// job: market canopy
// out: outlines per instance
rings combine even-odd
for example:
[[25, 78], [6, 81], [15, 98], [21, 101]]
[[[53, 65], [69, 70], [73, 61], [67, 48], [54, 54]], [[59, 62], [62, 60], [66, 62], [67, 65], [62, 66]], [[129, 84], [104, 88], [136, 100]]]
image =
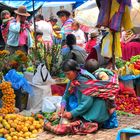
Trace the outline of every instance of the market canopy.
[[46, 7], [51, 7], [64, 5], [69, 4], [77, 3], [81, 3], [81, 4], [85, 2], [86, 1], [88, 0], [85, 0], [0, 0], [0, 6], [7, 6], [13, 8], [17, 8], [21, 5], [25, 5], [27, 9], [27, 11], [33, 11], [33, 1], [34, 1], [34, 9], [36, 10], [43, 5]]
[[81, 5], [75, 9], [75, 17], [74, 19], [81, 24], [86, 26], [93, 27], [97, 24], [98, 14], [99, 14], [99, 10], [98, 8], [95, 0], [91, 0], [93, 1], [88, 1]]

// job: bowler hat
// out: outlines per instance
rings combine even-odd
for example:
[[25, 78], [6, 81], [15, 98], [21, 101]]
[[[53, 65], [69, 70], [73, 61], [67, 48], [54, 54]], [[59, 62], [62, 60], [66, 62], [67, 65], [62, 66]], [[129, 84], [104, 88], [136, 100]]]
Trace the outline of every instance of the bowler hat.
[[97, 38], [95, 37], [99, 36], [99, 31], [97, 30], [95, 30], [91, 32], [90, 35], [91, 38]]
[[27, 17], [31, 15], [27, 12], [27, 11], [25, 6], [21, 6], [16, 10], [14, 11], [17, 15], [26, 16]]
[[71, 14], [69, 11], [65, 10], [61, 10], [56, 13], [58, 17], [64, 16], [68, 16], [68, 18]]

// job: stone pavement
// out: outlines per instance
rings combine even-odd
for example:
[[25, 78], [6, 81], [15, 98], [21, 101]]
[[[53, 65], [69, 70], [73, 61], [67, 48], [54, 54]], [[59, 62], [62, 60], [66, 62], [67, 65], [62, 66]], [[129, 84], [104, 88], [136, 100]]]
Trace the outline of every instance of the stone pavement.
[[[49, 132], [45, 132], [42, 134], [36, 139], [33, 140], [116, 140], [116, 136], [118, 131], [119, 130], [126, 127], [138, 125], [136, 124], [140, 123], [140, 116], [138, 115], [136, 115], [131, 117], [125, 116], [120, 116], [118, 117], [119, 123], [119, 127], [115, 129], [105, 129], [97, 131], [96, 133], [84, 135], [73, 135], [59, 136], [52, 134]], [[140, 140], [140, 136], [139, 138], [134, 138], [131, 140]]]

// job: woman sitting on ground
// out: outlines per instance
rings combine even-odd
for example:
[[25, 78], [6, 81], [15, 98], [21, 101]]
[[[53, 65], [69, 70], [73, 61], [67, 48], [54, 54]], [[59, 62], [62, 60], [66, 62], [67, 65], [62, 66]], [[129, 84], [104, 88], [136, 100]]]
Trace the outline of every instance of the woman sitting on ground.
[[83, 88], [88, 85], [85, 85], [85, 82], [89, 80], [89, 78], [81, 73], [80, 67], [78, 66], [77, 62], [71, 59], [64, 61], [62, 68], [66, 76], [70, 81], [67, 85], [67, 87], [64, 95], [63, 96], [61, 104], [61, 109], [59, 113], [60, 116], [61, 114], [63, 118], [71, 119], [74, 118], [81, 118], [87, 121], [94, 122], [96, 122], [100, 124], [104, 123], [105, 121], [109, 119], [110, 115], [107, 108], [106, 101], [101, 98], [96, 97], [92, 96], [88, 96], [84, 94], [82, 88]]
[[63, 59], [64, 61], [68, 59], [72, 59], [76, 61], [77, 61], [78, 64], [84, 64], [87, 56], [87, 54], [85, 50], [85, 49], [82, 48], [76, 45], [76, 39], [75, 35], [71, 34], [69, 34], [68, 36], [67, 34], [66, 41], [66, 45], [67, 45], [66, 47], [62, 49], [62, 53]]

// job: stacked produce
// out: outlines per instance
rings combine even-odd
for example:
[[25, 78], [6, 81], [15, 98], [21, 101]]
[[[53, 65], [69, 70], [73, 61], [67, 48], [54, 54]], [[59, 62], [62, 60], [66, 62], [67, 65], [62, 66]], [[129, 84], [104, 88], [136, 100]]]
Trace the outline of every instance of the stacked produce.
[[116, 100], [116, 107], [117, 105], [116, 109], [119, 110], [126, 112], [128, 112], [134, 114], [139, 114], [140, 116], [140, 101], [138, 97], [136, 95], [134, 90], [132, 89], [124, 88], [124, 89], [120, 91], [120, 92], [116, 97], [115, 102]]
[[14, 91], [11, 86], [11, 83], [9, 82], [3, 81], [0, 85], [0, 90], [1, 90], [3, 95], [2, 98], [2, 108], [0, 109], [0, 113], [5, 114], [10, 113], [14, 113], [15, 111], [15, 96]]
[[37, 121], [32, 117], [25, 117], [21, 115], [17, 114], [7, 114], [4, 116], [0, 116], [0, 137], [3, 137], [7, 139], [8, 140], [24, 140], [29, 138], [33, 138], [37, 137], [37, 134], [43, 131], [43, 128], [44, 122], [41, 118], [39, 121]]
[[120, 76], [133, 75], [140, 75], [140, 55], [135, 56], [131, 57], [130, 61], [125, 61], [121, 59], [120, 58], [116, 59], [116, 65], [118, 69], [118, 73]]

